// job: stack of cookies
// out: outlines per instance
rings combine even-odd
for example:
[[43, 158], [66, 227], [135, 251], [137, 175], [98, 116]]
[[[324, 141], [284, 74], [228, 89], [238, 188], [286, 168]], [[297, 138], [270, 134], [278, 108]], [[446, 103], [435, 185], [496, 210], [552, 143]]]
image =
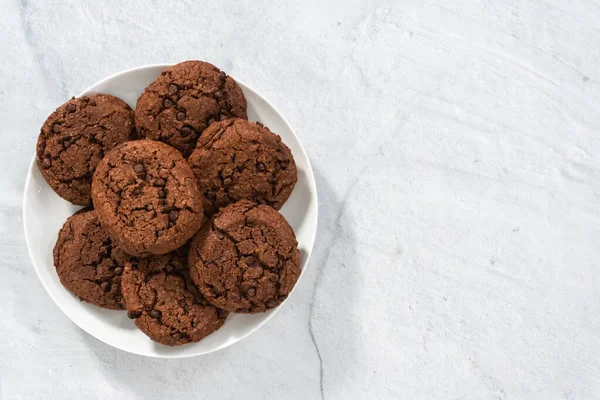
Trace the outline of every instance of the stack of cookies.
[[213, 65], [200, 61], [187, 61], [168, 68], [148, 86], [138, 100], [135, 112], [119, 98], [106, 94], [97, 94], [69, 100], [49, 116], [42, 127], [37, 146], [37, 164], [47, 183], [66, 201], [86, 207], [68, 218], [60, 232], [54, 250], [54, 264], [62, 285], [83, 301], [109, 309], [124, 310], [140, 329], [154, 341], [167, 345], [179, 345], [200, 340], [221, 327], [230, 313], [258, 313], [277, 307], [291, 292], [300, 274], [299, 250], [293, 230], [278, 211], [291, 194], [297, 179], [296, 167], [291, 153], [280, 137], [261, 124], [248, 121], [244, 95], [234, 80]]

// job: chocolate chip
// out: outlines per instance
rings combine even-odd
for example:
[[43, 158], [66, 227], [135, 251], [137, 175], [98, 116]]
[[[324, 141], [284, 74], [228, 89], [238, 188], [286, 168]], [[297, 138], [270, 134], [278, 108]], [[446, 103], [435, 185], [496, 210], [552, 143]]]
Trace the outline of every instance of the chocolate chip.
[[249, 257], [246, 257], [246, 264], [250, 266], [254, 264], [256, 261], [255, 257], [251, 256], [247, 256]]
[[158, 197], [161, 198], [165, 198], [166, 196], [166, 191], [163, 189], [159, 189], [158, 192]]
[[251, 296], [255, 296], [256, 292], [256, 289], [252, 287], [247, 290], [247, 295], [253, 297]]
[[173, 102], [169, 99], [165, 99], [163, 103], [163, 105], [165, 108], [169, 108], [173, 106]]
[[194, 133], [192, 133], [192, 134], [186, 137], [184, 137], [185, 142], [192, 143], [190, 142], [194, 142], [199, 138], [197, 137], [199, 136]]
[[214, 202], [216, 199], [216, 194], [213, 192], [208, 192], [206, 195], [206, 197], [209, 201]]
[[222, 81], [226, 80], [227, 74], [223, 71], [221, 71], [219, 75], [219, 76]]
[[102, 290], [104, 290], [106, 292], [110, 291], [111, 287], [111, 286], [110, 282], [104, 281], [106, 282], [102, 282], [100, 286], [101, 286]]
[[169, 213], [169, 217], [170, 221], [174, 222], [178, 219], [179, 213], [179, 211], [174, 210]]
[[167, 264], [165, 268], [166, 272], [169, 273], [173, 271], [174, 269], [174, 268], [171, 264]]
[[257, 125], [260, 127], [264, 127], [264, 125], [259, 121], [257, 121], [256, 124]]
[[123, 267], [120, 267], [120, 266], [116, 268], [115, 269], [114, 271], [116, 275], [121, 275], [123, 271]]
[[62, 129], [62, 127], [58, 124], [53, 124], [52, 129], [53, 132], [55, 133], [59, 133]]
[[214, 94], [214, 96], [218, 99], [222, 98], [223, 95], [221, 91], [216, 91]]
[[76, 105], [72, 103], [69, 103], [66, 108], [69, 113], [72, 113], [76, 111]]
[[169, 87], [169, 93], [173, 95], [177, 93], [179, 89], [177, 85], [173, 84], [172, 83]]
[[95, 100], [93, 99], [89, 99], [89, 105], [94, 106], [98, 105], [97, 104]]
[[267, 301], [266, 306], [269, 308], [275, 308], [273, 307], [277, 306], [278, 302], [276, 300], [270, 299], [272, 300]]
[[133, 319], [139, 318], [141, 316], [141, 312], [137, 311], [128, 311], [127, 314], [128, 318]]
[[150, 317], [154, 318], [155, 319], [160, 319], [162, 315], [162, 313], [158, 310], [154, 309], [149, 312]]
[[275, 177], [271, 176], [267, 179], [268, 183], [273, 184], [277, 183], [277, 181]]
[[170, 205], [167, 205], [163, 207], [162, 212], [163, 213], [170, 213], [173, 209], [174, 208]]
[[179, 332], [177, 332], [171, 335], [174, 340], [179, 340], [184, 336]]
[[221, 309], [217, 309], [217, 314], [219, 318], [226, 318], [228, 314], [227, 311]]
[[154, 186], [159, 187], [164, 187], [166, 183], [164, 179], [160, 178], [154, 182]]
[[281, 170], [286, 170], [288, 167], [288, 163], [282, 162], [280, 162], [280, 166]]
[[146, 210], [148, 211], [152, 211], [154, 208], [155, 207], [151, 204], [149, 204], [146, 206]]
[[257, 165], [257, 169], [260, 173], [261, 172], [265, 171], [265, 166], [264, 164], [259, 162]]
[[42, 160], [41, 165], [41, 166], [43, 169], [47, 169], [50, 168], [52, 163], [50, 157], [46, 157]]
[[225, 178], [223, 182], [224, 186], [230, 186], [232, 183], [232, 179], [228, 177], [229, 178]]
[[145, 170], [144, 165], [139, 163], [134, 165], [134, 171], [138, 174], [140, 174], [144, 172]]
[[176, 116], [177, 120], [182, 121], [186, 119], [186, 113], [182, 111], [179, 111]]
[[277, 282], [279, 279], [277, 275], [275, 274], [271, 274], [273, 275], [270, 275], [269, 279], [273, 282]]
[[183, 137], [190, 135], [192, 132], [190, 128], [186, 126], [181, 129], [181, 133]]

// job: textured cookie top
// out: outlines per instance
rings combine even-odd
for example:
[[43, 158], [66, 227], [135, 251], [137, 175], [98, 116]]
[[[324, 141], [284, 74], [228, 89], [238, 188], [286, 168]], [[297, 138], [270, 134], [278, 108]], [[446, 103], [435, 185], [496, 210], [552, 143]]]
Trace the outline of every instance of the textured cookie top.
[[297, 172], [295, 163], [290, 150], [281, 140], [280, 136], [271, 132], [267, 127], [241, 119], [229, 119], [212, 124], [203, 134], [199, 140], [196, 148], [187, 160], [197, 179], [200, 190], [204, 195], [204, 205], [206, 214], [213, 214], [220, 208], [242, 199], [269, 205], [276, 209], [280, 209], [291, 194], [297, 179]]
[[53, 252], [54, 264], [60, 280], [64, 287], [83, 300], [101, 307], [112, 309], [123, 309], [123, 305], [121, 293], [121, 276], [125, 263], [130, 257], [118, 248], [114, 247], [109, 235], [101, 226], [93, 210], [85, 210], [77, 213], [68, 218], [59, 233]]
[[91, 205], [91, 182], [94, 171], [101, 158], [117, 145], [131, 138], [134, 133], [133, 111], [125, 102], [118, 98], [103, 93], [79, 98], [74, 98], [57, 108], [47, 119], [43, 125], [37, 142], [36, 161], [42, 175], [51, 188], [62, 197], [74, 204], [87, 206]]
[[93, 177], [92, 188], [92, 196], [95, 209], [99, 219], [118, 245], [127, 253], [138, 256], [146, 256], [152, 254], [165, 254], [181, 246], [199, 230], [202, 221], [203, 211], [201, 197], [196, 181], [191, 170], [179, 152], [163, 143], [149, 140], [129, 141], [117, 147], [100, 162]]
[[123, 293], [129, 317], [135, 319], [135, 325], [153, 340], [166, 345], [179, 345], [191, 342], [197, 342], [223, 325], [228, 313], [209, 304], [189, 278], [187, 263], [187, 252], [184, 248], [165, 255], [136, 260], [126, 264], [122, 282]]
[[148, 86], [138, 100], [135, 113], [136, 126], [140, 137], [164, 142], [179, 150], [187, 158], [193, 150], [200, 135], [212, 122], [231, 117], [247, 118], [247, 105], [242, 91], [233, 79], [213, 65], [202, 61], [186, 61], [165, 69], [158, 78]]
[[294, 232], [283, 216], [271, 207], [257, 204], [244, 200], [225, 207], [214, 218], [212, 222], [207, 222], [193, 240], [190, 247], [189, 264], [191, 277], [207, 300], [217, 307], [236, 313], [253, 313], [265, 311], [279, 305], [292, 290], [300, 274], [300, 257]]

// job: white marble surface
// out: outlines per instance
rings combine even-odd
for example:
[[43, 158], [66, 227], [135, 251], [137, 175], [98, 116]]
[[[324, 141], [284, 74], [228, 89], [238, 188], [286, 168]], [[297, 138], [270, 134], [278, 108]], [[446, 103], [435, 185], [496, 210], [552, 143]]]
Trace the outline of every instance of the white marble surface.
[[[0, 399], [138, 399], [183, 396], [187, 398], [410, 399], [599, 399], [600, 391], [600, 3], [593, 0], [429, 0], [247, 1], [196, 2], [192, 1], [3, 1], [0, 5], [0, 269]], [[309, 271], [284, 309], [256, 334], [231, 348], [200, 358], [181, 360], [146, 359], [112, 349], [81, 331], [51, 302], [38, 280], [28, 258], [22, 230], [21, 199], [25, 176], [40, 124], [55, 107], [106, 75], [143, 64], [180, 61], [195, 58], [209, 60], [261, 92], [284, 113], [303, 141], [315, 169], [320, 199], [319, 232]]]

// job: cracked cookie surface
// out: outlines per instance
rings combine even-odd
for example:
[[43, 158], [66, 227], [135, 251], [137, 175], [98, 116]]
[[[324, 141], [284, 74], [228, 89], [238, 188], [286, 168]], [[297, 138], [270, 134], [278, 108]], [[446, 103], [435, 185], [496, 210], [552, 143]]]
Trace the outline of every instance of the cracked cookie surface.
[[192, 279], [208, 301], [217, 307], [231, 312], [242, 313], [253, 313], [262, 312], [277, 306], [289, 295], [300, 275], [300, 257], [294, 232], [282, 215], [271, 207], [244, 200], [225, 207], [202, 227], [191, 243], [188, 262]]
[[138, 140], [123, 143], [107, 154], [97, 167], [92, 183], [92, 197], [97, 216], [104, 227], [122, 250], [134, 256], [147, 256], [153, 254], [165, 254], [180, 247], [199, 230], [203, 216], [202, 199], [193, 174], [186, 162], [178, 151], [163, 143], [149, 140]]
[[168, 254], [160, 256], [155, 256], [126, 263], [122, 281], [122, 289], [129, 317], [135, 320], [135, 325], [154, 341], [171, 346], [199, 341], [222, 326], [228, 313], [209, 304], [190, 279], [187, 264], [187, 246]]
[[117, 145], [132, 138], [135, 132], [135, 128], [132, 109], [123, 100], [103, 93], [79, 98], [73, 98], [56, 109], [45, 121], [38, 138], [36, 149], [36, 161], [41, 174], [52, 189], [63, 198], [73, 204], [87, 206], [91, 206], [91, 184], [92, 176], [97, 165], [104, 156]]
[[297, 180], [297, 170], [291, 151], [281, 140], [280, 136], [273, 133], [266, 127], [258, 123], [253, 123], [246, 120], [234, 118], [212, 124], [201, 136], [194, 151], [187, 160], [196, 177], [203, 196], [205, 214], [212, 215], [220, 208], [242, 199], [269, 205], [276, 209], [281, 208], [292, 192]]
[[187, 158], [194, 148], [203, 131], [213, 122], [232, 117], [247, 118], [247, 106], [245, 98], [240, 88], [233, 79], [213, 65], [202, 61], [186, 61], [170, 67], [163, 71], [159, 77], [147, 87], [137, 102], [135, 114], [136, 127], [140, 137], [165, 142], [178, 150]]
[[121, 292], [121, 275], [125, 264], [130, 258], [127, 254], [114, 246], [109, 235], [101, 226], [93, 210], [87, 209], [79, 212], [68, 218], [59, 233], [53, 252], [54, 265], [62, 285], [83, 301], [105, 308], [118, 310], [124, 308]]

